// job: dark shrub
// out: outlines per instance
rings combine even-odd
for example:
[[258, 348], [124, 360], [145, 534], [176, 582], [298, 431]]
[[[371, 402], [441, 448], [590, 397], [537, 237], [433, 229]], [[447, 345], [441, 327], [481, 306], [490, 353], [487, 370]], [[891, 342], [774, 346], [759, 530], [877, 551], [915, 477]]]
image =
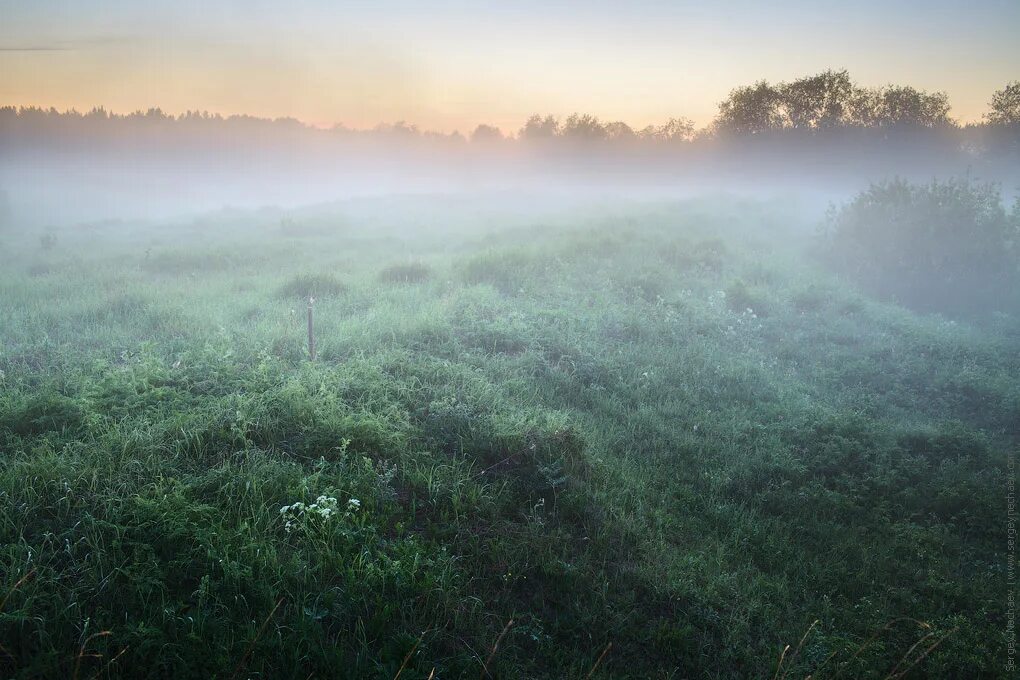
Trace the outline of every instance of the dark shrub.
[[830, 216], [823, 251], [825, 259], [836, 269], [856, 279], [871, 292], [897, 300], [917, 310], [967, 315], [1018, 309], [1018, 233], [1020, 225], [1020, 210], [1005, 211], [998, 189], [990, 185], [979, 186], [966, 181], [933, 182], [922, 187], [900, 180], [874, 185]]
[[333, 297], [341, 295], [348, 290], [347, 285], [330, 275], [318, 274], [303, 274], [294, 277], [278, 289], [277, 293], [280, 298], [295, 298], [306, 299], [310, 297], [319, 298]]
[[75, 400], [56, 393], [44, 392], [28, 398], [4, 413], [0, 413], [0, 430], [5, 430], [23, 436], [36, 436], [51, 432], [77, 432], [84, 424], [85, 413]]
[[382, 270], [379, 275], [379, 280], [386, 283], [402, 283], [406, 284], [415, 283], [423, 283], [427, 281], [431, 278], [432, 272], [431, 268], [427, 265], [423, 263], [409, 263], [403, 264], [392, 265]]

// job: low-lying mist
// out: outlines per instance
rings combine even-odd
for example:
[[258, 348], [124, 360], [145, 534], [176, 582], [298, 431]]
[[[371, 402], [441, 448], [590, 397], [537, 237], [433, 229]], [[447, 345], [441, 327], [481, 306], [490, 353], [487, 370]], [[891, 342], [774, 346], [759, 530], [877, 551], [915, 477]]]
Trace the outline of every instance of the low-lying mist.
[[761, 82], [732, 90], [712, 124], [700, 130], [683, 117], [641, 129], [589, 115], [531, 117], [514, 135], [480, 124], [470, 136], [427, 132], [407, 123], [380, 125], [371, 130], [318, 129], [288, 118], [274, 120], [191, 112], [176, 117], [155, 109], [120, 116], [99, 108], [86, 112], [0, 107], [0, 219], [27, 225], [51, 225], [116, 218], [162, 218], [226, 207], [296, 206], [363, 196], [398, 194], [496, 192], [673, 198], [723, 192], [760, 197], [795, 193], [814, 204], [847, 198], [873, 182], [901, 178], [917, 182], [957, 178], [999, 183], [1008, 201], [1020, 184], [1020, 114], [1015, 110], [1020, 84], [1013, 82], [994, 95], [985, 123], [961, 125], [951, 118], [947, 95], [903, 86], [864, 88], [853, 82], [846, 71], [827, 71], [786, 83]]

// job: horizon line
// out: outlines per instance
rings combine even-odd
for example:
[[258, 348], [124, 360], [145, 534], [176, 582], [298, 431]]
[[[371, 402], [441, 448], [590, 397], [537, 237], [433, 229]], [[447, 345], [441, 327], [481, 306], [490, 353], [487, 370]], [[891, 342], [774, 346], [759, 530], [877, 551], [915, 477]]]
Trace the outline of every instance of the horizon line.
[[[674, 120], [685, 120], [691, 123], [696, 133], [708, 131], [714, 125], [717, 115], [708, 124], [697, 125], [692, 118], [680, 114], [642, 127], [634, 127], [625, 121], [602, 117], [597, 114], [574, 111], [568, 114], [534, 113], [528, 116], [516, 127], [508, 130], [494, 124], [478, 122], [466, 133], [457, 128], [447, 132], [426, 128], [406, 119], [399, 119], [391, 122], [381, 121], [370, 127], [351, 127], [342, 122], [318, 123], [291, 116], [266, 116], [249, 113], [226, 113], [204, 109], [188, 109], [175, 113], [158, 106], [138, 108], [125, 112], [115, 111], [100, 105], [94, 105], [86, 110], [72, 106], [64, 109], [36, 104], [0, 104], [0, 111], [13, 109], [18, 115], [27, 110], [36, 110], [47, 114], [68, 115], [76, 114], [83, 117], [97, 111], [105, 112], [108, 118], [126, 118], [158, 111], [168, 118], [179, 120], [195, 114], [225, 121], [233, 119], [251, 119], [270, 123], [285, 122], [294, 122], [307, 129], [326, 132], [343, 131], [358, 133], [368, 133], [403, 127], [408, 130], [413, 130], [420, 134], [447, 137], [461, 136], [467, 139], [480, 128], [493, 128], [499, 131], [504, 139], [516, 139], [529, 119], [536, 116], [543, 119], [550, 117], [560, 123], [572, 116], [590, 116], [603, 124], [624, 123], [636, 134], [650, 127], [660, 127]], [[950, 123], [958, 127], [984, 124], [986, 114], [979, 118], [966, 120], [949, 117]]]

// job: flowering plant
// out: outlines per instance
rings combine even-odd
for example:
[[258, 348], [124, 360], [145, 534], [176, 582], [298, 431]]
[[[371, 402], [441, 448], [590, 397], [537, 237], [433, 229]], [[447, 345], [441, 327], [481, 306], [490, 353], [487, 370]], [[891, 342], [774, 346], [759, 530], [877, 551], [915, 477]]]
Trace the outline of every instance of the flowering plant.
[[361, 501], [355, 497], [349, 499], [343, 512], [341, 514], [338, 499], [331, 496], [319, 495], [313, 504], [308, 505], [302, 502], [297, 502], [290, 505], [284, 505], [279, 511], [284, 521], [284, 529], [289, 533], [297, 529], [307, 528], [309, 524], [323, 524], [333, 520], [338, 517], [348, 518], [361, 509]]

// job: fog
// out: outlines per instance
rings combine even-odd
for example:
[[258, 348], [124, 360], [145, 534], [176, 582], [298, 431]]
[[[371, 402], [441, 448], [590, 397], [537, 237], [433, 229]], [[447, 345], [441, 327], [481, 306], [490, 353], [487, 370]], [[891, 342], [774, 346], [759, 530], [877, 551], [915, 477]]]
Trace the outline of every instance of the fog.
[[[971, 126], [948, 120], [945, 97], [904, 88], [856, 90], [845, 111], [826, 95], [806, 114], [799, 82], [737, 89], [704, 131], [679, 118], [641, 131], [590, 116], [534, 117], [511, 135], [482, 125], [468, 136], [432, 134], [403, 123], [361, 131], [241, 117], [0, 108], [0, 584], [0, 677], [363, 677], [394, 678], [903, 677], [914, 668], [929, 677], [995, 676], [1013, 609], [1005, 594], [1006, 496], [1020, 443], [1020, 111]], [[846, 83], [845, 73], [825, 73], [820, 82]]]
[[190, 215], [221, 208], [293, 207], [357, 197], [409, 194], [460, 194], [504, 192], [565, 197], [603, 196], [676, 198], [723, 193], [757, 197], [794, 196], [801, 202], [819, 206], [850, 196], [870, 183], [898, 177], [921, 182], [955, 177], [1000, 184], [1008, 201], [1020, 183], [1016, 135], [1011, 128], [913, 127], [909, 125], [837, 129], [808, 134], [795, 129], [737, 136], [690, 129], [672, 138], [662, 133], [614, 133], [615, 128], [592, 117], [571, 118], [575, 126], [548, 137], [527, 136], [527, 126], [513, 139], [496, 131], [470, 136], [429, 134], [404, 124], [363, 131], [314, 129], [293, 121], [167, 116], [159, 111], [114, 117], [101, 110], [86, 115], [7, 108], [0, 111], [0, 184], [8, 219], [22, 225], [51, 226], [107, 219], [148, 219]]

